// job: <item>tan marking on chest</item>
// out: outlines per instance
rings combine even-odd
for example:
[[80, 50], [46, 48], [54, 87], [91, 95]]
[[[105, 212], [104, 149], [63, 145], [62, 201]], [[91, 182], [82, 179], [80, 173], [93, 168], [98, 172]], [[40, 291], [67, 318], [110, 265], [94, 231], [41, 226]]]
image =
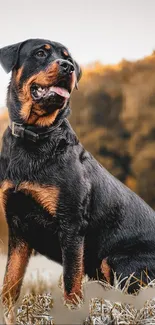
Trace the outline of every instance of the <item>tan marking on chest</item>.
[[57, 206], [58, 206], [59, 194], [59, 189], [57, 188], [58, 187], [46, 185], [48, 186], [27, 182], [22, 182], [18, 187], [18, 191], [22, 191], [29, 195], [30, 195], [45, 209], [52, 215], [56, 214]]
[[10, 181], [7, 180], [3, 181], [0, 185], [0, 204], [2, 208], [2, 209], [4, 213], [7, 198], [7, 194], [8, 190], [14, 188], [14, 184]]

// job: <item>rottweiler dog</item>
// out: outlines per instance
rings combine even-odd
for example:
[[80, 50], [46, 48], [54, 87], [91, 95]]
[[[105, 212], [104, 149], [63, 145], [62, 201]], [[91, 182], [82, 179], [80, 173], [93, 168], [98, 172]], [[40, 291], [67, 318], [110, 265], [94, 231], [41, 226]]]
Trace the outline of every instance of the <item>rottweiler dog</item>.
[[81, 288], [82, 276], [87, 273], [90, 278], [103, 278], [112, 284], [114, 280], [114, 271], [118, 277], [127, 277], [134, 272], [129, 292], [134, 292], [139, 286], [138, 279], [141, 279], [141, 272], [145, 271], [144, 277], [155, 278], [155, 212], [144, 201], [101, 166], [81, 144], [66, 118], [70, 111], [69, 105], [71, 93], [78, 84], [81, 74], [80, 68], [66, 47], [58, 43], [42, 39], [31, 39], [23, 42], [5, 47], [0, 50], [0, 63], [7, 73], [12, 72], [11, 80], [8, 88], [7, 99], [7, 106], [9, 111], [10, 123], [4, 134], [0, 162], [0, 174], [1, 200], [6, 216], [9, 232], [8, 259], [4, 281], [3, 296], [3, 303], [6, 310], [10, 300], [12, 308], [6, 318], [6, 322], [13, 322], [13, 308], [19, 294], [22, 281], [31, 253], [32, 249], [63, 265], [64, 299], [72, 302], [76, 300], [76, 296], [82, 297]]

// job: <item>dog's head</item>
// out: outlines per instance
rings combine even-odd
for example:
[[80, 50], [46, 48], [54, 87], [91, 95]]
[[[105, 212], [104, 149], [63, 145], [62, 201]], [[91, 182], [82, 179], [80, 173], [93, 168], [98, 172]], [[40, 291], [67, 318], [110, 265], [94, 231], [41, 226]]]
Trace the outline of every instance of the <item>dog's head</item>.
[[74, 61], [67, 48], [61, 44], [42, 39], [31, 39], [20, 43], [5, 47], [0, 50], [0, 62], [5, 71], [8, 73], [12, 70], [12, 75], [8, 93], [7, 103], [11, 117], [13, 120], [18, 116], [22, 122], [22, 123], [41, 126], [48, 126], [52, 124], [61, 110], [65, 110], [68, 105], [71, 93], [75, 87], [76, 87], [81, 76], [81, 70], [76, 61]]

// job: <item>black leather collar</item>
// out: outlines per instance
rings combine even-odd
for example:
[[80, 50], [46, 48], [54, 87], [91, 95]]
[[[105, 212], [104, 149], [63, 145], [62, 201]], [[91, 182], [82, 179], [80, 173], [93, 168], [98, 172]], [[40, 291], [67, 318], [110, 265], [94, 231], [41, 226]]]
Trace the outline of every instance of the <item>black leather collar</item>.
[[10, 127], [12, 134], [14, 137], [23, 139], [27, 139], [33, 142], [37, 142], [41, 140], [43, 140], [49, 137], [50, 137], [52, 131], [53, 131], [61, 125], [64, 119], [65, 118], [69, 115], [70, 111], [69, 105], [65, 110], [61, 110], [58, 116], [58, 118], [51, 126], [47, 127], [41, 127], [30, 125], [23, 124], [17, 123], [13, 121], [10, 121], [9, 127]]
[[40, 140], [42, 140], [48, 138], [53, 130], [57, 128], [62, 122], [61, 120], [56, 126], [52, 126], [44, 128], [31, 127], [27, 125], [21, 124], [11, 121], [9, 125], [10, 128], [12, 132], [12, 135], [17, 138], [27, 139], [33, 142], [37, 142]]

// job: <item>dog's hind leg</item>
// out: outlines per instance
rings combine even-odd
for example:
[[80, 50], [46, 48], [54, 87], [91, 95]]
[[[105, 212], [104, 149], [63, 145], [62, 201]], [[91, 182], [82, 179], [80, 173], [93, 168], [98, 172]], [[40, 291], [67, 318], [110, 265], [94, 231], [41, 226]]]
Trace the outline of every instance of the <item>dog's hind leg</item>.
[[[143, 253], [128, 255], [118, 254], [113, 256], [109, 256], [108, 258], [103, 260], [101, 266], [101, 271], [108, 282], [109, 282], [113, 285], [116, 278], [119, 279], [120, 285], [123, 290], [123, 288], [129, 293], [133, 293], [139, 290], [141, 286], [146, 286], [149, 282], [155, 278], [155, 256], [152, 254], [141, 254]], [[115, 277], [114, 275], [115, 272]]]
[[11, 324], [15, 324], [15, 305], [20, 293], [20, 288], [22, 284], [23, 277], [28, 263], [31, 252], [31, 250], [27, 243], [24, 242], [20, 239], [14, 236], [13, 235], [10, 230], [9, 237], [9, 245], [8, 258], [5, 275], [2, 293], [2, 302], [4, 309], [4, 313], [5, 323], [10, 325]]

